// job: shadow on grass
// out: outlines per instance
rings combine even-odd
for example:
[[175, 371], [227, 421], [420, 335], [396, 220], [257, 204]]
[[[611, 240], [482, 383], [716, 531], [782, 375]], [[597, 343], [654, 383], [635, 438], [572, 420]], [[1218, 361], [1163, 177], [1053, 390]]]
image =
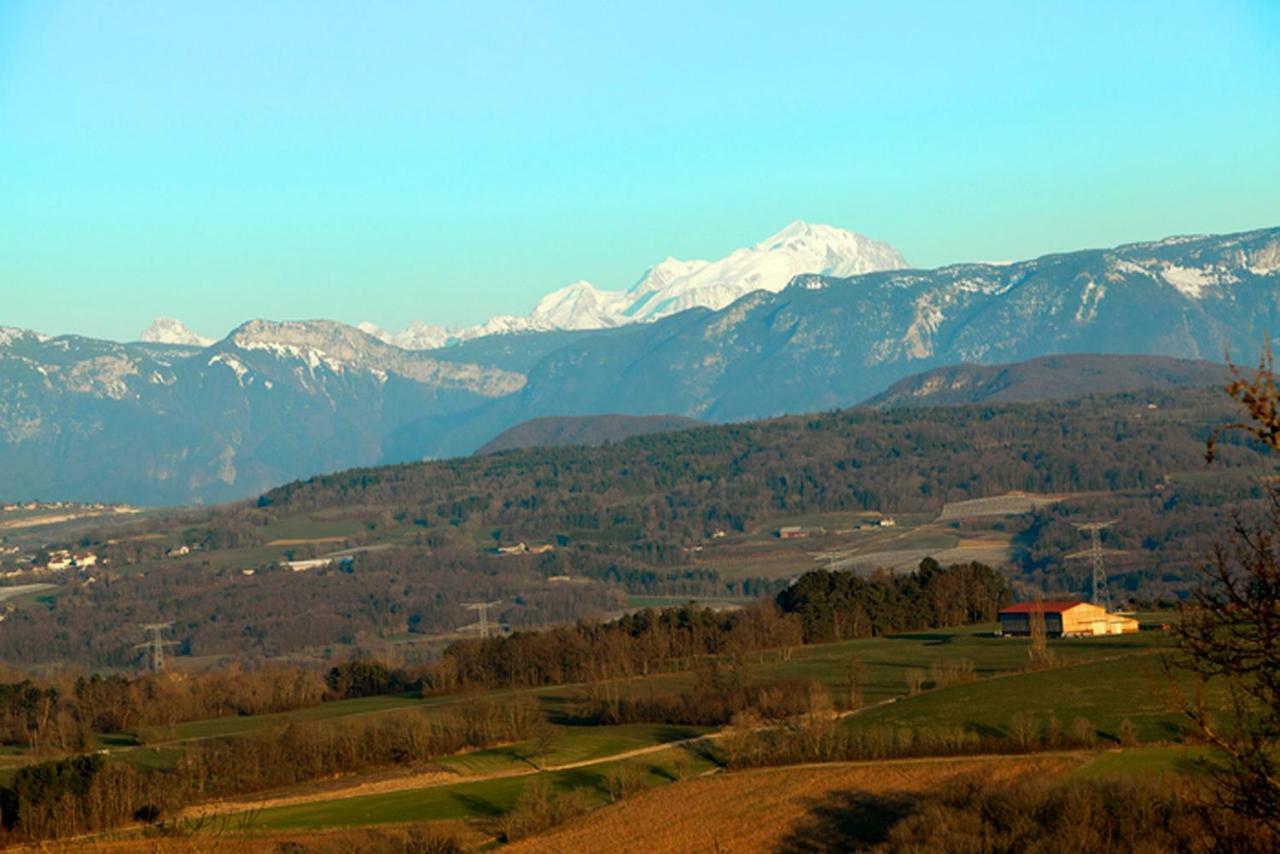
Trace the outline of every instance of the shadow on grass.
[[934, 645], [951, 643], [955, 637], [953, 634], [939, 633], [907, 633], [905, 634], [898, 634], [888, 635], [886, 639], [893, 640], [904, 640], [922, 642], [926, 645]]
[[469, 814], [479, 817], [493, 818], [501, 815], [506, 811], [488, 799], [474, 795], [464, 793], [454, 792], [449, 795], [465, 808]]
[[812, 854], [816, 852], [852, 851], [868, 847], [884, 841], [893, 826], [912, 812], [915, 803], [911, 798], [900, 796], [876, 796], [855, 792], [841, 792], [819, 801], [811, 801], [806, 815], [796, 823], [780, 843], [777, 850], [783, 854]]

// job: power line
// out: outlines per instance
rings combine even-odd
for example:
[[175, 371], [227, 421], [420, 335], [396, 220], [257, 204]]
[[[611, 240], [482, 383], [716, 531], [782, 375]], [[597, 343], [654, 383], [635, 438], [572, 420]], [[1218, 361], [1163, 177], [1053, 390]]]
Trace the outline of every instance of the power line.
[[178, 641], [163, 640], [163, 632], [173, 626], [173, 622], [146, 624], [141, 626], [143, 631], [150, 634], [150, 638], [143, 642], [134, 646], [135, 649], [146, 649], [149, 653], [153, 672], [162, 672], [165, 668], [165, 646], [178, 646]]
[[478, 621], [459, 628], [458, 631], [477, 629], [481, 638], [488, 638], [490, 629], [488, 618], [488, 609], [501, 604], [506, 600], [497, 600], [486, 602], [462, 603], [463, 608], [478, 611]]
[[1073, 523], [1074, 527], [1090, 536], [1091, 542], [1089, 549], [1066, 555], [1065, 559], [1089, 558], [1092, 565], [1092, 602], [1110, 612], [1111, 608], [1104, 562], [1104, 555], [1108, 554], [1117, 555], [1124, 554], [1122, 550], [1104, 549], [1101, 543], [1101, 531], [1113, 525], [1117, 520], [1113, 519], [1101, 522]]

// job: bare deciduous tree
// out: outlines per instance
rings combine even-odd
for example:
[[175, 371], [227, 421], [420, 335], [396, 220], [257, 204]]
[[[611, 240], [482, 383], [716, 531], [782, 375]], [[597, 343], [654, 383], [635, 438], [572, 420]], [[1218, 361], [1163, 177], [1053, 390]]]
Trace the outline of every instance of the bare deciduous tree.
[[[1280, 490], [1270, 483], [1266, 485], [1267, 511], [1259, 522], [1237, 518], [1232, 531], [1216, 548], [1205, 570], [1205, 578], [1174, 629], [1179, 654], [1169, 660], [1170, 666], [1194, 673], [1197, 685], [1194, 695], [1184, 700], [1184, 710], [1203, 739], [1216, 750], [1208, 764], [1215, 783], [1214, 792], [1221, 805], [1280, 834], [1280, 539]], [[1218, 440], [1224, 431], [1239, 431], [1280, 452], [1280, 397], [1268, 343], [1255, 374], [1248, 378], [1232, 365], [1233, 379], [1226, 391], [1244, 406], [1249, 419], [1215, 430], [1207, 446], [1210, 463], [1216, 457]]]

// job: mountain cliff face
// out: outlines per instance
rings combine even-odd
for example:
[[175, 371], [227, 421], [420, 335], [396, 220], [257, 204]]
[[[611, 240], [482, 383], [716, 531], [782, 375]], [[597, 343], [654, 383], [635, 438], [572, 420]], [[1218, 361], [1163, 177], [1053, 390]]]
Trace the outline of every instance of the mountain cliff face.
[[[0, 328], [0, 498], [48, 497], [170, 503], [245, 497], [284, 480], [346, 467], [470, 452], [513, 425], [543, 416], [674, 414], [719, 422], [852, 405], [913, 374], [959, 363], [994, 365], [1071, 352], [1150, 355], [1219, 361], [1226, 351], [1245, 363], [1255, 358], [1264, 336], [1280, 328], [1280, 228], [1233, 235], [1183, 238], [1051, 256], [1008, 265], [959, 265], [933, 270], [888, 270], [847, 277], [802, 275], [780, 291], [756, 290], [718, 310], [695, 308], [647, 323], [600, 330], [490, 335], [432, 351], [403, 350], [349, 326], [326, 321], [246, 324], [213, 345], [108, 342]], [[1157, 365], [1129, 366], [1129, 375], [1163, 371]]]

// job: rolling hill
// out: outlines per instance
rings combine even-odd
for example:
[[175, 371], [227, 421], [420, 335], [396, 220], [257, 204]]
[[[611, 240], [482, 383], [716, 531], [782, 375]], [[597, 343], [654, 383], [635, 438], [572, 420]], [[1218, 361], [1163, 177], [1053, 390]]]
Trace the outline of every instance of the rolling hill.
[[534, 419], [509, 428], [476, 451], [478, 455], [519, 448], [573, 446], [597, 446], [641, 435], [679, 430], [700, 426], [705, 422], [681, 416], [650, 416], [601, 415], [597, 416], [583, 416], [549, 417]]
[[1080, 354], [1042, 357], [1019, 363], [1000, 365], [961, 364], [924, 372], [901, 380], [864, 403], [874, 407], [931, 406], [982, 403], [1026, 402], [1155, 389], [1225, 385], [1230, 377], [1229, 369], [1220, 363], [1163, 357]]

